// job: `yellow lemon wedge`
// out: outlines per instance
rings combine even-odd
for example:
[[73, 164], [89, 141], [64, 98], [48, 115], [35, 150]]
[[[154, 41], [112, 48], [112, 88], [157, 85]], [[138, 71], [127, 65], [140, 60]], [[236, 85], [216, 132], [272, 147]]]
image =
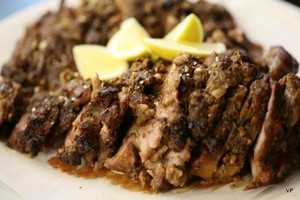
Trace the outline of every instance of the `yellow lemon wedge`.
[[223, 53], [226, 49], [225, 45], [222, 43], [204, 43], [200, 44], [194, 43], [180, 43], [163, 39], [144, 38], [143, 40], [148, 49], [154, 54], [166, 60], [171, 61], [178, 55], [185, 52], [189, 53], [194, 56], [207, 56], [211, 54], [212, 52]]
[[107, 49], [106, 47], [98, 45], [78, 45], [73, 47], [73, 54], [77, 69], [82, 76], [82, 77], [86, 79], [90, 78], [94, 78], [97, 73], [100, 79], [107, 81], [120, 75], [128, 69], [128, 63], [121, 59], [113, 57]]
[[211, 54], [213, 52], [215, 52], [219, 54], [224, 53], [226, 50], [226, 45], [224, 43], [220, 42], [212, 43], [208, 42], [204, 42], [200, 44], [194, 43], [189, 43], [186, 45], [190, 45], [194, 47], [195, 48], [196, 48], [201, 51], [205, 51], [210, 52], [209, 54]]
[[171, 30], [164, 38], [164, 39], [177, 42], [183, 42], [202, 43], [203, 41], [204, 34], [202, 24], [200, 20], [194, 13], [190, 14], [182, 21]]
[[149, 36], [147, 32], [139, 23], [135, 18], [129, 18], [122, 22], [122, 23], [120, 27], [120, 30], [113, 35], [109, 41], [107, 46], [112, 55], [118, 58], [125, 59], [123, 60], [131, 61], [139, 57], [140, 57], [144, 56], [149, 54], [148, 53], [146, 48], [142, 41], [142, 38], [149, 37]]

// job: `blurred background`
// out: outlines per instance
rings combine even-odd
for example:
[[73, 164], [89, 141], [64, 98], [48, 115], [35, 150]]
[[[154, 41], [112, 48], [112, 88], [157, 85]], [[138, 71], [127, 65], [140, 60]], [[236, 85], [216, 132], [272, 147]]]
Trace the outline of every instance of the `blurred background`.
[[[33, 4], [45, 1], [46, 0], [0, 0], [0, 20], [1, 20], [11, 14], [20, 10]], [[300, 0], [285, 0], [287, 1], [294, 4], [298, 6], [300, 6]]]
[[43, 0], [0, 0], [0, 20], [15, 12], [16, 12], [24, 8], [39, 2], [45, 1]]
[[288, 0], [288, 2], [292, 3], [298, 6], [300, 6], [300, 1], [298, 0]]

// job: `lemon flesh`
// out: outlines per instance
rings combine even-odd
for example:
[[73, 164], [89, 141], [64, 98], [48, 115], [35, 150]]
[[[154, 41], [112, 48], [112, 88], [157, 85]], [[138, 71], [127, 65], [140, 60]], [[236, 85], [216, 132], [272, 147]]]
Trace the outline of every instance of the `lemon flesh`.
[[143, 43], [142, 39], [149, 36], [147, 32], [139, 23], [135, 18], [127, 18], [121, 25], [120, 30], [113, 35], [109, 41], [107, 46], [111, 54], [116, 57], [127, 61], [131, 61], [139, 57], [143, 56], [148, 55], [147, 49]]
[[105, 47], [97, 45], [78, 45], [73, 47], [73, 54], [77, 69], [82, 76], [82, 77], [86, 79], [93, 78], [98, 74], [99, 79], [107, 81], [120, 75], [128, 69], [128, 63], [121, 59], [113, 57], [110, 53]]
[[222, 43], [204, 43], [200, 44], [194, 43], [180, 43], [172, 41], [170, 41], [162, 39], [158, 39], [144, 38], [144, 42], [148, 49], [154, 54], [166, 60], [171, 61], [178, 55], [182, 53], [189, 53], [194, 56], [207, 56], [211, 54], [212, 52], [223, 53], [226, 49], [225, 45]]
[[173, 28], [164, 38], [164, 39], [177, 42], [184, 43], [186, 42], [199, 43], [199, 44], [203, 42], [203, 38], [204, 36], [202, 24], [200, 20], [196, 15], [192, 13], [193, 14], [188, 15], [185, 19]]

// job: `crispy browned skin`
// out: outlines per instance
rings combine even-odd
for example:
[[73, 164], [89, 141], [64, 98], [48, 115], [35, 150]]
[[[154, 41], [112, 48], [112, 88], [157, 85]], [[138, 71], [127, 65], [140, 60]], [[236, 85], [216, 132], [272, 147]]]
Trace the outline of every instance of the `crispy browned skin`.
[[25, 104], [24, 90], [23, 92], [21, 85], [13, 81], [9, 80], [1, 80], [0, 83], [0, 133], [1, 131], [0, 136], [5, 136], [9, 135], [14, 125], [20, 117], [23, 111], [24, 111], [24, 107], [22, 107], [22, 104]]

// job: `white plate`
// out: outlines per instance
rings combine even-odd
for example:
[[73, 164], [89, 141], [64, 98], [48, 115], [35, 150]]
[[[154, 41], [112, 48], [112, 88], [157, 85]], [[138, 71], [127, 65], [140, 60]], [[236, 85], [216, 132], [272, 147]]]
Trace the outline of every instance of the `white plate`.
[[[136, 192], [132, 192], [124, 189], [119, 186], [112, 185], [109, 181], [104, 178], [94, 179], [86, 179], [73, 177], [54, 169], [47, 164], [47, 160], [50, 154], [41, 153], [36, 159], [31, 159], [19, 153], [7, 148], [2, 142], [0, 148], [0, 200], [16, 199], [31, 200], [81, 200], [136, 199], [153, 200], [178, 199], [194, 200], [202, 199], [213, 200], [258, 199], [287, 200], [300, 199], [300, 172], [295, 173], [291, 176], [282, 184], [269, 186], [250, 191], [243, 191], [243, 186], [232, 190], [227, 186], [216, 189], [203, 189], [185, 192], [175, 191], [162, 194], [152, 195]], [[231, 12], [240, 26], [245, 30], [247, 34], [252, 40], [262, 44], [266, 49], [273, 45], [282, 45], [300, 61], [300, 9], [282, 1], [268, 0], [226, 0], [228, 1], [217, 0], [226, 6]], [[22, 35], [26, 26], [29, 23], [35, 20], [43, 13], [47, 10], [58, 8], [59, 0], [47, 1], [24, 10], [0, 22], [0, 66], [9, 59], [16, 42]], [[78, 3], [74, 0], [70, 3]]]

